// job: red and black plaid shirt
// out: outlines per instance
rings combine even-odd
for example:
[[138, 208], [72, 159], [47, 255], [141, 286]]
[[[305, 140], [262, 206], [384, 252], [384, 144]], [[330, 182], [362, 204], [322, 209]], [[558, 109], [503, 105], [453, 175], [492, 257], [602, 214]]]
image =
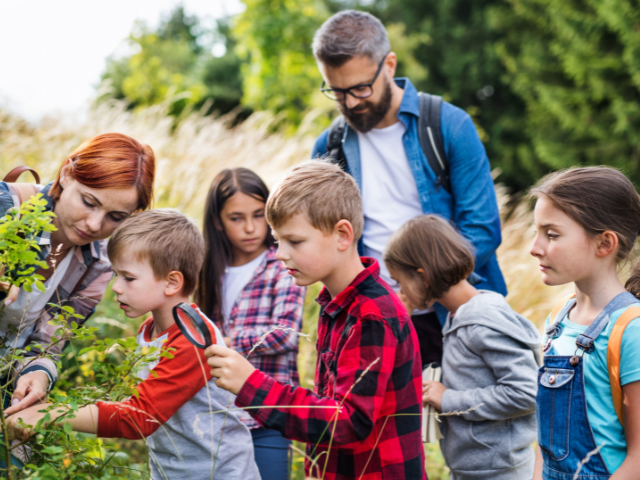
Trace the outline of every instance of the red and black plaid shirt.
[[394, 292], [379, 276], [379, 266], [374, 259], [362, 258], [365, 268], [348, 287], [332, 300], [325, 287], [317, 299], [322, 308], [318, 324], [318, 354], [314, 391], [279, 383], [256, 369], [238, 393], [235, 404], [241, 407], [261, 407], [248, 410], [264, 427], [279, 430], [286, 438], [307, 442], [307, 474], [313, 477], [335, 480], [359, 479], [366, 480], [426, 480], [421, 432], [421, 401], [422, 393], [421, 366], [417, 336], [405, 309]]

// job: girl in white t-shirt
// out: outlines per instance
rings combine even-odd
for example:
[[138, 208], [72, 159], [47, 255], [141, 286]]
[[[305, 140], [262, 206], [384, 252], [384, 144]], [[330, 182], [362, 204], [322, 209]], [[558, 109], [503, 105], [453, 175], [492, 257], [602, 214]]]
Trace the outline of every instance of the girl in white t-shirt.
[[[297, 286], [280, 261], [275, 258], [276, 248], [266, 220], [264, 211], [269, 192], [263, 181], [253, 171], [243, 168], [224, 170], [216, 176], [211, 186], [206, 203], [204, 221], [205, 257], [195, 298], [202, 311], [214, 321], [223, 333], [227, 346], [245, 355], [255, 367], [281, 382], [299, 385], [297, 368], [298, 334], [302, 327], [302, 317], [305, 289]], [[291, 442], [283, 438], [280, 432], [264, 428], [244, 411], [240, 418], [251, 430], [254, 444], [255, 458], [263, 480], [288, 479], [288, 452]]]

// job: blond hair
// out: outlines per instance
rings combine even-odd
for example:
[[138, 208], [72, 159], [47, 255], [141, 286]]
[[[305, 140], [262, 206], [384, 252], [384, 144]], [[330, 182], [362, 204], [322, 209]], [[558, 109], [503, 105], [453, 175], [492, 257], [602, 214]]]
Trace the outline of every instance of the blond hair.
[[344, 219], [351, 223], [354, 234], [354, 242], [359, 239], [362, 234], [364, 222], [361, 197], [359, 189], [353, 178], [335, 165], [325, 160], [309, 160], [295, 167], [275, 186], [268, 200], [266, 208], [266, 217], [269, 224], [274, 228], [280, 227], [295, 214], [303, 213], [307, 218], [313, 227], [327, 234], [332, 232], [337, 222]]
[[156, 209], [135, 214], [125, 220], [115, 231], [109, 241], [107, 251], [111, 261], [116, 261], [121, 258], [124, 253], [135, 258], [139, 261], [148, 261], [154, 273], [155, 278], [160, 280], [166, 277], [170, 272], [175, 271], [182, 273], [184, 279], [182, 294], [189, 295], [195, 290], [196, 284], [203, 261], [204, 251], [204, 240], [197, 226], [184, 215], [174, 209]]
[[[469, 242], [445, 219], [436, 215], [429, 214], [416, 217], [408, 221], [389, 238], [383, 254], [383, 259], [387, 267], [396, 271], [410, 279], [415, 283], [423, 284], [426, 279], [430, 288], [417, 292], [422, 302], [418, 307], [422, 307], [426, 304], [441, 297], [453, 286], [469, 277], [474, 269], [474, 260], [473, 249]], [[424, 278], [416, 271], [420, 268], [424, 270]]]

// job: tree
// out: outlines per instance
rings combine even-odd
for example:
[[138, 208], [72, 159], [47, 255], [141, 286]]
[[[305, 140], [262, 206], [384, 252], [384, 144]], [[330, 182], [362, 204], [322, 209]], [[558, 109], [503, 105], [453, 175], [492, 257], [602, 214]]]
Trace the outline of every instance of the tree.
[[[215, 30], [205, 28], [197, 17], [186, 15], [181, 5], [162, 21], [157, 31], [150, 31], [143, 23], [138, 23], [130, 36], [129, 41], [133, 54], [127, 57], [109, 59], [101, 81], [108, 82], [112, 97], [127, 100], [132, 107], [153, 105], [173, 97], [171, 114], [179, 114], [187, 106], [199, 108], [209, 102], [208, 111], [228, 112], [239, 105], [242, 94], [240, 72], [240, 62], [234, 51], [235, 42], [230, 36], [230, 28], [227, 20], [218, 20]], [[219, 57], [213, 56], [211, 49], [214, 44], [223, 44], [225, 54]]]
[[[523, 130], [525, 111], [524, 103], [511, 89], [505, 78], [506, 70], [495, 48], [502, 35], [488, 20], [488, 13], [497, 5], [502, 5], [504, 0], [441, 0], [437, 2], [428, 2], [417, 0], [399, 0], [394, 2], [378, 1], [366, 8], [383, 21], [389, 33], [392, 49], [399, 54], [399, 75], [407, 75], [419, 90], [443, 96], [446, 100], [468, 112], [475, 121], [493, 167], [498, 167], [502, 172], [499, 180], [519, 190], [531, 184], [537, 174], [526, 149], [528, 139]], [[403, 45], [402, 37], [398, 41], [393, 34], [394, 25], [405, 25], [404, 36], [412, 45], [397, 52], [397, 47]], [[411, 65], [417, 65], [424, 69], [425, 74], [416, 76]]]
[[238, 18], [234, 30], [235, 37], [239, 40], [237, 50], [240, 56], [246, 63], [242, 65], [243, 81], [243, 104], [255, 110], [270, 110], [283, 113], [286, 121], [296, 124], [300, 122], [310, 103], [312, 94], [318, 89], [322, 80], [311, 51], [311, 44], [315, 31], [329, 15], [325, 5], [319, 0], [245, 0], [246, 9]]
[[509, 0], [508, 4], [494, 10], [491, 16], [493, 27], [503, 35], [498, 44], [498, 51], [507, 68], [505, 79], [523, 100], [527, 110], [525, 129], [531, 140], [531, 152], [545, 171], [579, 164], [606, 164], [620, 168], [640, 182], [640, 13], [635, 2], [624, 0]]

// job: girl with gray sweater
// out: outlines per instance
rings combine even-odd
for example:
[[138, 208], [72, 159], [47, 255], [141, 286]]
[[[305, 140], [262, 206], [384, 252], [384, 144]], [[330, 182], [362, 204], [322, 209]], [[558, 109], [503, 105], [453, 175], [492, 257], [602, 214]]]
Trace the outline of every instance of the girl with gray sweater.
[[540, 362], [540, 335], [530, 321], [512, 310], [501, 294], [475, 289], [467, 280], [474, 267], [474, 258], [470, 245], [446, 220], [434, 215], [422, 215], [407, 222], [389, 239], [384, 255], [384, 260], [392, 277], [399, 283], [404, 294], [417, 308], [425, 308], [438, 301], [450, 312], [443, 329], [442, 382], [423, 382], [423, 402], [434, 406], [445, 414], [440, 416], [442, 433], [441, 448], [445, 460], [451, 471], [451, 480], [530, 480], [533, 476], [535, 456], [532, 444], [537, 440], [536, 415], [537, 369]]

